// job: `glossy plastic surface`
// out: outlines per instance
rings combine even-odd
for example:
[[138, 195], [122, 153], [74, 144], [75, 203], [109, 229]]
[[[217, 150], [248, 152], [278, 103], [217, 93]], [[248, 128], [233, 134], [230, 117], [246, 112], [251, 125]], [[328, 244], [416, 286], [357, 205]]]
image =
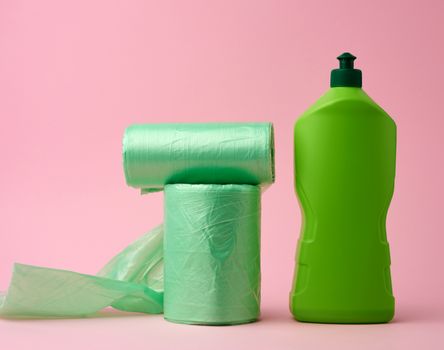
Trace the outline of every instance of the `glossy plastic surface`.
[[297, 255], [297, 267], [291, 297], [291, 310], [297, 320], [315, 322], [348, 323], [373, 323], [390, 321], [394, 314], [394, 301], [391, 284], [389, 246], [387, 242], [385, 225], [387, 211], [393, 194], [395, 171], [396, 126], [393, 120], [379, 107], [374, 103], [362, 89], [350, 87], [339, 87], [331, 89], [298, 119], [294, 129], [296, 189], [303, 213], [303, 221]]

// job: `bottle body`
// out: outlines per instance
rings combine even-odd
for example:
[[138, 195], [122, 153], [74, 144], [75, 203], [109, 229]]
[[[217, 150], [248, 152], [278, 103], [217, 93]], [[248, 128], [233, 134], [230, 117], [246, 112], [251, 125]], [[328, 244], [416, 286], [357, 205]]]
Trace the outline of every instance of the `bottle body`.
[[396, 126], [393, 120], [358, 87], [336, 87], [331, 89], [307, 111], [300, 117], [295, 126], [295, 176], [296, 190], [302, 211], [303, 221], [297, 252], [297, 265], [290, 299], [292, 313], [297, 320], [312, 322], [341, 323], [377, 323], [390, 321], [394, 313], [394, 300], [391, 287], [389, 246], [386, 237], [385, 220], [394, 189], [396, 142]]

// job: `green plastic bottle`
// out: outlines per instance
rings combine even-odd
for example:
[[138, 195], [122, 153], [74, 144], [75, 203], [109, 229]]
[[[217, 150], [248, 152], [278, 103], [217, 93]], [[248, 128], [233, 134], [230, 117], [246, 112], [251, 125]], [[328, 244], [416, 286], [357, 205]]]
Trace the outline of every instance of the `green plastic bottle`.
[[296, 122], [294, 131], [296, 191], [300, 202], [303, 220], [297, 252], [297, 263], [290, 301], [291, 312], [298, 321], [328, 323], [381, 323], [390, 321], [394, 314], [394, 299], [391, 286], [389, 246], [386, 237], [386, 217], [394, 187], [396, 147], [396, 125], [389, 115], [362, 90], [362, 71], [353, 68], [355, 57], [347, 52], [339, 56], [340, 68], [331, 72], [331, 89], [303, 114]]

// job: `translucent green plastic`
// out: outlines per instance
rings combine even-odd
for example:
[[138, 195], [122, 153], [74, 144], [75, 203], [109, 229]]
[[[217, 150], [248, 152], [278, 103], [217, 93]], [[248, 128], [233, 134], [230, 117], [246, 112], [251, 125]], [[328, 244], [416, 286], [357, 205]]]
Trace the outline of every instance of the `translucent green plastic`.
[[164, 316], [167, 320], [180, 323], [199, 324], [234, 324], [251, 322], [259, 318], [260, 293], [260, 187], [249, 185], [200, 185], [178, 184], [165, 186], [165, 233], [164, 250], [165, 272], [165, 293]]
[[296, 188], [303, 214], [303, 222], [297, 255], [297, 267], [291, 297], [291, 310], [295, 318], [301, 321], [335, 323], [377, 323], [390, 321], [394, 314], [394, 299], [391, 286], [389, 246], [387, 242], [385, 225], [387, 212], [393, 194], [395, 170], [396, 124], [379, 106], [375, 104], [361, 88], [345, 87], [336, 87], [331, 89], [300, 117], [296, 123], [294, 132]]
[[166, 184], [178, 183], [201, 184], [251, 184], [265, 187], [274, 181], [274, 151], [273, 128], [271, 123], [181, 123], [176, 124], [151, 124], [133, 125], [126, 129], [123, 141], [123, 162], [127, 184], [133, 187], [140, 188], [144, 192], [161, 191]]
[[120, 310], [148, 313], [162, 313], [163, 309], [163, 227], [160, 226], [137, 240], [112, 259], [96, 276], [77, 273], [69, 271], [19, 264], [15, 264], [9, 288], [6, 294], [0, 294], [0, 317], [31, 318], [54, 318], [81, 317], [91, 315], [104, 308], [110, 306]]
[[[120, 310], [150, 313], [162, 313], [164, 304], [163, 288], [165, 283], [165, 318], [174, 322], [208, 324], [234, 324], [254, 321], [259, 315], [260, 293], [260, 262], [259, 258], [260, 216], [260, 199], [261, 189], [274, 181], [274, 161], [273, 128], [271, 123], [215, 123], [211, 124], [152, 124], [131, 126], [126, 131], [123, 144], [124, 167], [127, 183], [146, 192], [162, 190], [165, 186], [165, 251], [163, 245], [163, 228], [159, 227], [132, 244], [115, 257], [95, 276], [68, 271], [26, 265], [16, 264], [8, 293], [0, 296], [0, 317], [75, 317], [91, 315], [108, 305]], [[163, 257], [167, 263], [164, 277]], [[182, 181], [189, 184], [174, 184]]]

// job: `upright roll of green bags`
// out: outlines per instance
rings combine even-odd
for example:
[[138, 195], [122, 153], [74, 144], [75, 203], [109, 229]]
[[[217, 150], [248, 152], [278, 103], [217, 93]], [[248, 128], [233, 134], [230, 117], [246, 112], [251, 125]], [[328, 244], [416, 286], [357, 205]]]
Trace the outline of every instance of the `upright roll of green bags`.
[[272, 123], [184, 123], [182, 124], [153, 124], [133, 125], [126, 129], [123, 141], [123, 162], [126, 180], [129, 186], [142, 189], [142, 193], [162, 190], [166, 184], [177, 183], [206, 184], [249, 184], [266, 186], [274, 182], [274, 152], [273, 129]]
[[191, 324], [236, 324], [254, 321], [259, 317], [260, 297], [260, 188], [252, 185], [173, 184], [165, 186], [164, 291], [164, 318], [170, 321]]

